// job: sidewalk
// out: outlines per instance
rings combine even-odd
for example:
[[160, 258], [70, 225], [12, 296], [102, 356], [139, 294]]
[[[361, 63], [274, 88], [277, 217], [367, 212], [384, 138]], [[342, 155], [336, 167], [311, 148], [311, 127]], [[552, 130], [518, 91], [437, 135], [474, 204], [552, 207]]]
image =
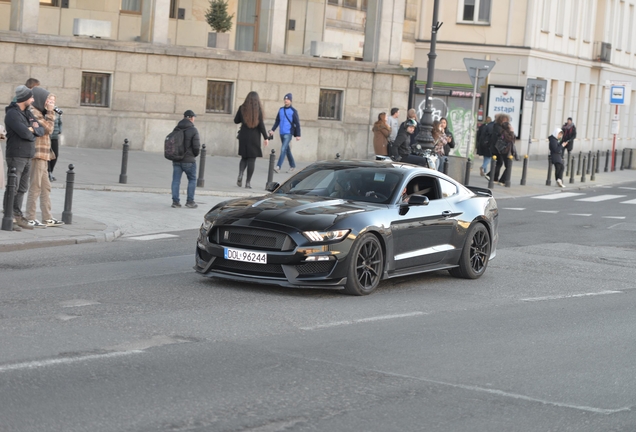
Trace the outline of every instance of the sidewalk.
[[[199, 228], [204, 214], [215, 204], [231, 198], [264, 195], [269, 165], [269, 155], [256, 161], [256, 168], [251, 182], [253, 189], [239, 188], [236, 183], [240, 158], [207, 155], [203, 187], [197, 187], [195, 200], [200, 206], [196, 209], [171, 209], [171, 194], [170, 190], [172, 174], [171, 163], [163, 158], [163, 154], [134, 151], [128, 153], [127, 184], [119, 184], [122, 150], [61, 147], [60, 159], [55, 169], [56, 182], [52, 183], [51, 199], [54, 217], [61, 219], [65, 197], [64, 183], [69, 164], [74, 164], [75, 180], [72, 211], [72, 225], [14, 232], [0, 231], [0, 252], [30, 248], [96, 242], [111, 241], [121, 236], [129, 237]], [[549, 193], [557, 193], [561, 191], [555, 184], [553, 176], [551, 186], [546, 186], [547, 162], [530, 161], [525, 186], [520, 186], [523, 162], [513, 163], [511, 187], [493, 186], [493, 194], [498, 200]], [[569, 178], [565, 179], [566, 191], [636, 180], [636, 170], [627, 170], [604, 173], [602, 167], [594, 182], [587, 174], [585, 183], [580, 182], [582, 176], [576, 176], [574, 184], [569, 184]], [[487, 179], [479, 176], [480, 158], [472, 165], [470, 185], [488, 187]], [[291, 175], [283, 172], [274, 175], [274, 181], [282, 182]], [[185, 188], [187, 181], [184, 176], [182, 180], [181, 202], [185, 202]], [[297, 163], [297, 171], [305, 167], [310, 163]]]

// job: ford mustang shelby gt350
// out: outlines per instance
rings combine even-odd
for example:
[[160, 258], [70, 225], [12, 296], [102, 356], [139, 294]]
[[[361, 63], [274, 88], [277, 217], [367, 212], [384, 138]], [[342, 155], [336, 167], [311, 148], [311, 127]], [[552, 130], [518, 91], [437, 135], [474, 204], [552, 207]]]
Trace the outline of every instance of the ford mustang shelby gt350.
[[407, 164], [383, 161], [325, 161], [314, 163], [281, 184], [273, 183], [268, 185], [269, 194], [259, 197], [235, 199], [218, 204], [206, 214], [196, 244], [195, 271], [207, 276], [293, 287], [332, 288], [354, 295], [365, 295], [374, 291], [383, 279], [423, 272], [447, 269], [454, 277], [474, 279], [483, 275], [490, 259], [496, 256], [498, 213], [497, 203], [488, 189], [464, 186], [440, 172]]

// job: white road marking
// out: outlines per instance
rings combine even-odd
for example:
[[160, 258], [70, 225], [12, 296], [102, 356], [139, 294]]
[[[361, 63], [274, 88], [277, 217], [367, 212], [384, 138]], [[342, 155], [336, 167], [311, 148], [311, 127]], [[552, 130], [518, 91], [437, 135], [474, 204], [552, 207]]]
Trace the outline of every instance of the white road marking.
[[426, 315], [426, 313], [420, 311], [410, 312], [411, 313], [388, 315], [365, 318], [356, 320], [341, 321], [323, 324], [307, 327], [300, 327], [301, 330], [314, 330], [333, 327], [348, 325], [385, 320], [402, 318]]
[[632, 187], [620, 187], [617, 189], [632, 190], [636, 190], [636, 188]]
[[570, 198], [576, 196], [585, 195], [584, 193], [564, 192], [562, 193], [556, 193], [547, 195], [537, 196], [532, 197], [532, 198], [539, 199], [552, 200], [566, 198]]
[[503, 210], [507, 210], [522, 211], [526, 209], [524, 208], [503, 208]]
[[570, 216], [578, 216], [589, 217], [593, 215], [591, 214], [567, 214]]
[[560, 212], [558, 211], [552, 211], [542, 210], [538, 210], [536, 212], [543, 213], [556, 214]]
[[145, 241], [161, 239], [172, 238], [178, 237], [178, 235], [170, 234], [155, 234], [151, 235], [148, 235], [132, 237], [126, 237], [126, 239], [135, 240]]
[[601, 195], [584, 198], [578, 199], [575, 201], [592, 202], [600, 202], [614, 199], [623, 198], [626, 196], [624, 195], [617, 195], [608, 194], [604, 195]]
[[623, 293], [623, 291], [618, 291], [604, 290], [606, 291], [587, 293], [575, 294], [565, 295], [547, 296], [543, 297], [527, 298], [521, 299], [521, 301], [532, 302], [563, 299], [584, 297], [604, 295]]
[[0, 373], [11, 371], [29, 369], [37, 369], [39, 368], [57, 365], [63, 365], [75, 363], [92, 360], [96, 360], [109, 358], [126, 356], [141, 353], [144, 351], [136, 350], [135, 351], [113, 352], [101, 354], [94, 354], [75, 357], [61, 358], [38, 361], [19, 363], [2, 366], [0, 366]]
[[78, 299], [74, 299], [72, 300], [64, 301], [59, 303], [59, 305], [66, 308], [71, 307], [80, 307], [100, 304], [99, 302], [90, 300]]
[[603, 216], [603, 218], [612, 219], [622, 219], [620, 220], [627, 218], [623, 216]]
[[636, 204], [636, 199], [632, 199], [634, 200], [630, 200], [622, 202], [620, 203], [622, 204]]

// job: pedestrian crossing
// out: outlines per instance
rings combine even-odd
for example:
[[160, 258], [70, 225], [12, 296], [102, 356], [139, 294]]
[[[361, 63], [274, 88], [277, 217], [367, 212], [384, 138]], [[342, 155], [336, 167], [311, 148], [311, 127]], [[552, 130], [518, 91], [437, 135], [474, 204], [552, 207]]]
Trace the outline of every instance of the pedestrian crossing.
[[[579, 196], [587, 195], [585, 193], [567, 192], [562, 193], [554, 193], [545, 195], [533, 196], [532, 199], [549, 200], [558, 200], [572, 198]], [[603, 194], [601, 195], [596, 195], [583, 198], [576, 198], [575, 201], [587, 202], [591, 202], [595, 203], [619, 199], [628, 197], [625, 195]], [[619, 202], [622, 204], [636, 204], [636, 199], [631, 199]]]

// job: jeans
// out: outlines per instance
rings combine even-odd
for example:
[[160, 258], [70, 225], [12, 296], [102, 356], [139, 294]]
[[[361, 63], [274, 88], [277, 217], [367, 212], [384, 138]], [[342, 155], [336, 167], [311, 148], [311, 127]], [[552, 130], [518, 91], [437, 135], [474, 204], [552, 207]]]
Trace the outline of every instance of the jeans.
[[[13, 212], [14, 216], [22, 216], [21, 208], [25, 194], [28, 190], [30, 179], [31, 158], [11, 157], [7, 157], [6, 161], [8, 169], [7, 174], [7, 181], [12, 167], [16, 167], [16, 192], [14, 196], [13, 207]], [[7, 206], [8, 196], [8, 188], [6, 188], [4, 193], [3, 206], [5, 212], [8, 212]]]
[[284, 162], [286, 156], [287, 157], [289, 164], [291, 168], [295, 168], [295, 162], [291, 151], [290, 142], [292, 138], [292, 134], [282, 134], [280, 135], [282, 143], [281, 148], [281, 153], [278, 162], [277, 166], [281, 168]]
[[482, 169], [483, 169], [485, 173], [489, 175], [490, 166], [492, 159], [492, 157], [488, 156], [484, 156], [483, 158]]
[[179, 202], [180, 183], [181, 181], [182, 173], [186, 174], [188, 180], [187, 193], [187, 202], [194, 202], [194, 197], [196, 185], [196, 163], [173, 162], [172, 198], [173, 202]]

